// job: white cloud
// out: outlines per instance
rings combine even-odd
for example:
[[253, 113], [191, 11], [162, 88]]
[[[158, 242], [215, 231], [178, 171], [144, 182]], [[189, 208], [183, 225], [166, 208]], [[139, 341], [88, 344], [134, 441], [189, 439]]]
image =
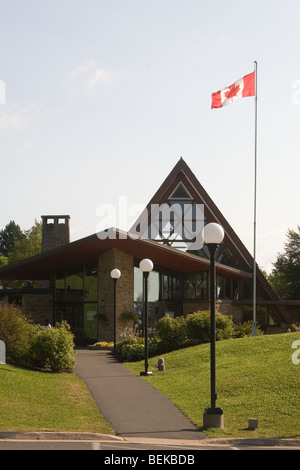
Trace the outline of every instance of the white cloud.
[[40, 112], [39, 107], [34, 103], [22, 108], [19, 108], [15, 105], [5, 106], [5, 111], [0, 113], [0, 131], [12, 131], [23, 132], [29, 130], [35, 129], [37, 124], [37, 118]]
[[6, 130], [22, 131], [26, 130], [29, 126], [29, 121], [20, 111], [14, 110], [16, 111], [1, 113], [0, 118], [0, 130], [3, 130], [8, 131]]
[[100, 87], [105, 86], [110, 86], [114, 87], [119, 86], [120, 82], [127, 74], [124, 72], [117, 70], [112, 70], [100, 67], [95, 60], [90, 60], [69, 71], [66, 75], [64, 81], [64, 85], [69, 91], [71, 95], [71, 101], [77, 93], [82, 93], [89, 94], [95, 91]]

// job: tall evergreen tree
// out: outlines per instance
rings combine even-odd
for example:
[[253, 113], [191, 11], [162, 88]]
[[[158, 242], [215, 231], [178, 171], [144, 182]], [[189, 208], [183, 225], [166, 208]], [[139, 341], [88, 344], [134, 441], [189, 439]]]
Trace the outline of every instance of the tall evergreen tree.
[[17, 225], [14, 221], [10, 221], [5, 227], [4, 229], [0, 231], [0, 256], [8, 257], [8, 253], [12, 251], [16, 242], [24, 238], [24, 235], [19, 225]]

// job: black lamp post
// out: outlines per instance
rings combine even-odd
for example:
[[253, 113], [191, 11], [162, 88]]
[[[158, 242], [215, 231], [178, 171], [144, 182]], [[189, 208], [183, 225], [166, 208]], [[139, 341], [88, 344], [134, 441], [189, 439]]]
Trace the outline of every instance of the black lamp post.
[[223, 412], [222, 408], [216, 406], [217, 395], [216, 392], [216, 356], [215, 352], [216, 336], [216, 320], [215, 316], [216, 310], [216, 280], [215, 257], [217, 248], [224, 238], [224, 230], [218, 223], [210, 223], [205, 226], [202, 232], [204, 242], [207, 244], [210, 254], [210, 329], [211, 333], [210, 343], [211, 365], [211, 406], [206, 408], [203, 416], [204, 426], [207, 427], [214, 427], [219, 428], [223, 427]]
[[145, 370], [140, 373], [141, 376], [145, 376], [154, 375], [148, 371], [148, 280], [149, 274], [153, 268], [153, 262], [149, 259], [144, 259], [140, 262], [139, 267], [143, 273], [144, 307], [144, 328], [145, 350]]
[[116, 322], [117, 324], [116, 317], [116, 298], [117, 280], [120, 278], [121, 274], [120, 270], [116, 269], [113, 269], [110, 274], [114, 282], [114, 347], [113, 352], [115, 355], [116, 351]]

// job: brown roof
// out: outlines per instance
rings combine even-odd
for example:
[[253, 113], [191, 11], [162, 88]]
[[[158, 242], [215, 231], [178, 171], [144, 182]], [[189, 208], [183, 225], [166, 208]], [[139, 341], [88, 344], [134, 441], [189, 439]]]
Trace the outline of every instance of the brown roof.
[[[163, 267], [182, 273], [205, 271], [209, 271], [209, 260], [200, 257], [189, 253], [183, 252], [178, 250], [147, 239], [139, 238], [117, 229], [112, 228], [101, 233], [100, 237], [105, 239], [100, 239], [96, 233], [92, 235], [57, 248], [4, 267], [0, 268], [0, 279], [4, 280], [15, 279], [26, 279], [43, 280], [48, 279], [54, 273], [64, 269], [79, 266], [97, 257], [103, 253], [111, 249], [116, 248], [129, 254], [137, 259], [150, 258], [154, 264]], [[250, 274], [234, 268], [219, 264], [217, 264], [217, 272], [232, 277], [249, 279]]]

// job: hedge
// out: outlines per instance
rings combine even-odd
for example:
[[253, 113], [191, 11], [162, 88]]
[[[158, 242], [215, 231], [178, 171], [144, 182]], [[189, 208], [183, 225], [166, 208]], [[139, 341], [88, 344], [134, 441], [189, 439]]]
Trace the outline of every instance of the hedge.
[[[161, 354], [186, 347], [208, 342], [210, 341], [210, 312], [200, 312], [173, 318], [165, 316], [156, 322], [154, 336], [148, 339], [148, 351], [149, 357]], [[144, 339], [140, 337], [131, 337], [122, 341], [117, 344], [117, 353], [120, 359], [124, 361], [136, 361], [144, 359]], [[231, 318], [216, 312], [216, 340], [226, 339], [234, 336], [234, 329], [233, 322]]]

